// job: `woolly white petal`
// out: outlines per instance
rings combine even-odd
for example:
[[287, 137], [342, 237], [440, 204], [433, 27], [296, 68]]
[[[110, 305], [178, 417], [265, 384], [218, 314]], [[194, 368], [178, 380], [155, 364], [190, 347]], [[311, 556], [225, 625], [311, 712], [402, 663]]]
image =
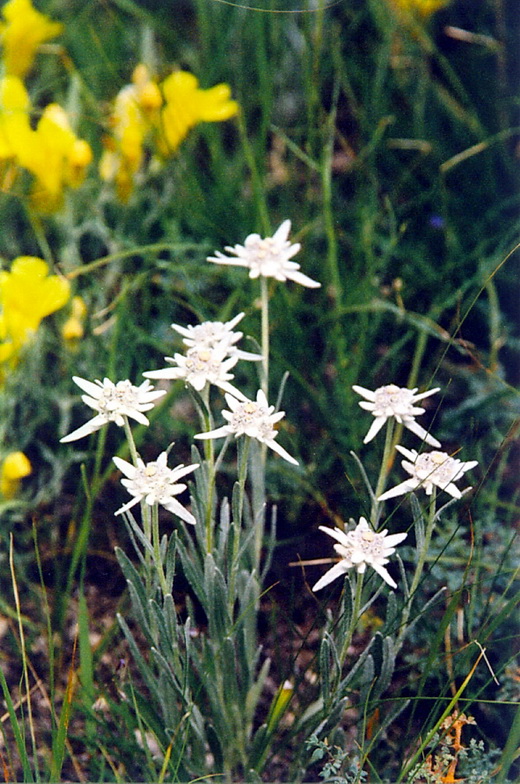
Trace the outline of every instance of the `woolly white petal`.
[[339, 562], [326, 572], [315, 584], [312, 589], [314, 591], [320, 590], [332, 582], [339, 577], [346, 574], [348, 570], [348, 565], [344, 562]]

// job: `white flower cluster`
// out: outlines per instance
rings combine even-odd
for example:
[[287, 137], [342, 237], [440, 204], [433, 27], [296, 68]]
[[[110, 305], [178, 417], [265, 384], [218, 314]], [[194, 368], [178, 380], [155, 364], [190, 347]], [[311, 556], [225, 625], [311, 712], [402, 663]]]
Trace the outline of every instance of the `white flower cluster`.
[[163, 451], [156, 460], [146, 464], [138, 457], [136, 466], [116, 456], [112, 460], [125, 476], [121, 482], [133, 497], [131, 501], [121, 507], [115, 514], [119, 515], [127, 511], [136, 504], [143, 501], [149, 505], [159, 504], [189, 524], [196, 524], [195, 518], [174, 498], [186, 489], [186, 485], [177, 481], [197, 469], [200, 464], [193, 464], [186, 466], [182, 464], [173, 469], [167, 468], [167, 453]]
[[372, 567], [389, 586], [396, 589], [397, 585], [385, 567], [389, 560], [389, 556], [395, 552], [395, 547], [407, 537], [406, 533], [387, 535], [387, 530], [376, 532], [371, 529], [366, 519], [361, 517], [355, 529], [345, 532], [337, 527], [333, 529], [323, 526], [318, 528], [338, 541], [334, 547], [341, 560], [325, 573], [313, 587], [314, 591], [320, 590], [337, 578], [345, 574], [351, 568], [355, 568], [358, 573], [364, 573], [367, 565]]
[[137, 386], [133, 386], [129, 380], [122, 380], [115, 384], [106, 377], [102, 382], [97, 379], [93, 382], [74, 375], [73, 380], [86, 394], [82, 396], [83, 402], [98, 413], [95, 417], [73, 432], [60, 439], [61, 443], [65, 443], [80, 439], [95, 432], [111, 421], [122, 427], [126, 418], [131, 418], [144, 425], [148, 425], [149, 421], [143, 412], [152, 409], [156, 400], [167, 393], [163, 390], [155, 390], [148, 380]]
[[209, 384], [217, 386], [240, 400], [247, 400], [243, 393], [229, 382], [235, 377], [229, 372], [239, 360], [260, 361], [263, 356], [240, 350], [235, 345], [244, 333], [232, 331], [234, 326], [245, 316], [241, 313], [229, 322], [204, 322], [198, 325], [185, 327], [173, 324], [172, 328], [184, 337], [183, 341], [188, 348], [186, 354], [175, 353], [174, 357], [165, 357], [166, 361], [172, 363], [172, 367], [147, 372], [143, 374], [146, 378], [175, 380], [182, 379], [200, 393]]
[[[355, 529], [346, 533], [338, 528], [319, 527], [323, 531], [337, 540], [334, 548], [341, 559], [315, 584], [313, 590], [319, 590], [354, 567], [359, 573], [363, 573], [368, 565], [375, 569], [388, 585], [395, 589], [396, 584], [384, 567], [396, 546], [406, 538], [406, 533], [387, 536], [387, 531], [376, 532], [371, 529], [365, 518], [361, 518]], [[463, 494], [455, 484], [468, 471], [478, 465], [477, 461], [461, 461], [442, 451], [419, 452], [396, 445], [396, 449], [408, 459], [402, 461], [402, 466], [411, 475], [408, 479], [380, 495], [377, 500], [381, 502], [420, 488], [424, 489], [427, 495], [432, 495], [434, 488], [439, 488], [458, 500]], [[439, 388], [417, 394], [418, 388], [408, 389], [391, 384], [372, 391], [356, 385], [352, 389], [365, 398], [359, 405], [372, 413], [375, 418], [364, 440], [366, 444], [375, 437], [389, 419], [393, 418], [431, 446], [440, 447], [440, 443], [415, 421], [415, 417], [424, 413], [424, 409], [414, 404], [438, 392]]]
[[372, 440], [382, 428], [389, 418], [394, 417], [398, 423], [402, 424], [420, 438], [430, 445], [438, 448], [441, 444], [418, 424], [415, 421], [415, 417], [424, 413], [426, 409], [413, 405], [418, 401], [438, 392], [439, 387], [417, 395], [417, 387], [411, 390], [399, 387], [394, 384], [390, 384], [372, 391], [356, 385], [352, 386], [353, 390], [367, 399], [360, 402], [360, 407], [371, 412], [375, 418], [364, 440], [365, 444]]
[[274, 406], [270, 406], [263, 391], [258, 389], [256, 401], [248, 400], [238, 400], [229, 394], [224, 395], [231, 411], [223, 410], [223, 416], [227, 420], [227, 424], [208, 432], [195, 435], [196, 439], [208, 439], [219, 438], [231, 435], [237, 436], [246, 435], [265, 444], [287, 461], [295, 465], [299, 464], [284, 448], [275, 441], [277, 434], [274, 425], [282, 419], [286, 412], [281, 411], [274, 413]]
[[[402, 462], [402, 466], [411, 475], [409, 479], [380, 495], [377, 500], [383, 501], [422, 487], [427, 495], [431, 495], [435, 486], [457, 499], [463, 495], [454, 483], [462, 477], [464, 473], [478, 465], [477, 461], [464, 462], [454, 458], [445, 452], [435, 451], [420, 454], [415, 450], [408, 450], [398, 445], [395, 447], [409, 459]], [[352, 389], [366, 398], [358, 404], [376, 417], [363, 441], [367, 444], [381, 429], [389, 418], [393, 418], [431, 446], [440, 447], [440, 443], [415, 421], [415, 417], [423, 413], [425, 409], [413, 405], [418, 401], [438, 392], [439, 387], [416, 395], [417, 387], [411, 390], [391, 384], [379, 388], [373, 391], [354, 385]]]
[[226, 256], [217, 250], [215, 255], [207, 258], [209, 262], [225, 265], [232, 265], [245, 267], [249, 269], [249, 277], [253, 279], [261, 277], [270, 277], [282, 282], [290, 280], [309, 288], [319, 288], [321, 284], [300, 272], [300, 265], [290, 259], [300, 250], [300, 243], [291, 244], [288, 239], [291, 226], [290, 220], [284, 220], [272, 237], [263, 238], [255, 233], [249, 235], [243, 245], [228, 246], [224, 249], [233, 255], [232, 257]]

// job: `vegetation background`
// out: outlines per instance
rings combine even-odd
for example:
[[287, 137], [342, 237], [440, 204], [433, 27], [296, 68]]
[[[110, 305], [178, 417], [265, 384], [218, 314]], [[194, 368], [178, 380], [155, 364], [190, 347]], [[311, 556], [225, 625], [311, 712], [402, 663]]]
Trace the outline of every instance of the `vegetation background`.
[[[454, 0], [430, 15], [403, 15], [401, 0], [290, 0], [138, 2], [134, 0], [57, 0], [37, 4], [40, 10], [63, 23], [63, 35], [43, 48], [28, 79], [35, 120], [44, 105], [56, 100], [72, 113], [75, 131], [90, 143], [95, 157], [80, 188], [66, 192], [62, 206], [50, 214], [39, 214], [29, 199], [25, 173], [12, 182], [4, 168], [0, 201], [0, 253], [5, 270], [17, 256], [36, 255], [69, 280], [88, 308], [83, 335], [72, 347], [62, 336], [67, 307], [47, 319], [1, 392], [3, 451], [22, 449], [34, 467], [20, 494], [0, 505], [1, 665], [23, 728], [26, 699], [23, 664], [30, 669], [41, 780], [107, 781], [147, 779], [150, 761], [136, 735], [136, 720], [119, 695], [134, 666], [114, 616], [130, 606], [113, 547], [129, 548], [127, 534], [113, 512], [124, 502], [110, 459], [122, 447], [118, 428], [109, 429], [95, 459], [100, 478], [94, 490], [89, 483], [94, 459], [85, 441], [63, 449], [58, 439], [84, 420], [70, 376], [137, 380], [179, 347], [168, 325], [226, 318], [245, 310], [249, 335], [261, 339], [257, 291], [242, 271], [205, 263], [206, 256], [257, 231], [267, 236], [289, 217], [303, 271], [323, 284], [318, 291], [289, 285], [271, 290], [272, 389], [278, 388], [286, 371], [284, 441], [303, 467], [298, 475], [273, 460], [268, 473], [269, 499], [278, 505], [277, 543], [259, 617], [261, 639], [274, 661], [277, 684], [304, 671], [310, 674], [290, 711], [299, 712], [312, 690], [319, 628], [325, 623], [325, 606], [308, 591], [318, 568], [289, 565], [327, 552], [317, 526], [358, 517], [366, 511], [365, 493], [351, 451], [361, 454], [367, 426], [351, 384], [372, 388], [387, 384], [442, 388], [442, 412], [429, 400], [428, 416], [447, 451], [478, 461], [476, 490], [446, 522], [433, 542], [425, 597], [447, 584], [447, 605], [423, 620], [409, 640], [392, 685], [392, 695], [412, 697], [416, 708], [407, 716], [406, 741], [392, 730], [376, 762], [382, 781], [420, 728], [435, 720], [431, 707], [470, 673], [474, 638], [484, 646], [498, 685], [484, 665], [475, 671], [465, 693], [464, 710], [476, 717], [475, 737], [486, 745], [478, 764], [505, 779], [518, 739], [518, 689], [515, 527], [518, 523], [519, 338], [518, 311], [519, 14], [514, 0]], [[126, 204], [97, 173], [111, 103], [142, 61], [161, 79], [178, 67], [195, 73], [204, 89], [225, 81], [240, 106], [239, 116], [224, 123], [200, 123], [163, 166], [147, 159]], [[197, 425], [181, 384], [175, 384], [138, 441], [143, 455], [152, 455], [174, 438], [186, 462]], [[6, 780], [26, 779], [12, 717], [5, 714], [1, 755]], [[273, 747], [262, 774], [264, 780], [289, 780], [296, 742], [286, 722], [282, 755]], [[306, 781], [334, 776], [316, 762], [307, 768]], [[392, 515], [400, 531], [409, 509], [403, 504]], [[376, 449], [366, 457], [366, 471], [377, 472]], [[180, 575], [177, 599], [181, 613], [186, 589]], [[345, 732], [362, 720], [355, 712], [346, 717]], [[368, 632], [378, 623], [377, 606], [366, 620]], [[108, 702], [107, 712], [91, 709], [101, 695]], [[361, 651], [367, 630], [360, 630], [357, 645]], [[17, 612], [12, 576], [22, 606]], [[251, 382], [254, 368], [239, 372]]]

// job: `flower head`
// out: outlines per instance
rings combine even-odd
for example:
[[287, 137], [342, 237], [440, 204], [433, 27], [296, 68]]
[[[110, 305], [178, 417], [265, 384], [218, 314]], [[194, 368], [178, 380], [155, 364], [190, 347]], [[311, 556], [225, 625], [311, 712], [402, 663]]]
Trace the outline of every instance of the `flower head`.
[[208, 89], [201, 89], [197, 78], [190, 72], [180, 70], [174, 72], [163, 81], [161, 85], [165, 100], [165, 104], [161, 111], [159, 147], [163, 155], [167, 156], [175, 152], [190, 130], [197, 124], [201, 122], [220, 122], [229, 119], [237, 114], [239, 108], [237, 102], [231, 99], [231, 90], [227, 84], [222, 83]]
[[139, 64], [134, 70], [130, 84], [121, 89], [115, 99], [113, 110], [109, 119], [112, 135], [102, 139], [105, 148], [100, 163], [100, 173], [103, 181], [115, 181], [118, 196], [122, 202], [127, 201], [133, 188], [134, 178], [142, 163], [144, 154], [144, 142], [158, 120], [158, 111], [164, 101], [159, 87], [144, 64]]
[[31, 463], [24, 453], [20, 451], [8, 453], [2, 463], [0, 471], [0, 493], [4, 498], [9, 499], [13, 498], [17, 493], [19, 488], [21, 479], [31, 474], [32, 470]]
[[56, 102], [45, 107], [35, 129], [31, 128], [30, 117], [31, 105], [25, 86], [18, 76], [6, 76], [0, 80], [0, 158], [11, 159], [15, 165], [27, 169], [35, 177], [31, 196], [34, 204], [40, 211], [51, 212], [61, 205], [64, 187], [69, 186], [75, 188], [81, 184], [92, 158], [92, 150], [86, 141], [77, 137], [71, 127], [67, 113]]
[[313, 587], [314, 591], [320, 590], [337, 578], [343, 575], [351, 568], [355, 568], [358, 573], [364, 573], [367, 565], [372, 567], [392, 589], [398, 587], [384, 566], [389, 562], [389, 556], [393, 554], [397, 545], [407, 537], [406, 533], [387, 535], [387, 529], [376, 533], [371, 529], [366, 519], [361, 517], [355, 529], [345, 532], [338, 528], [333, 529], [320, 525], [320, 529], [338, 541], [333, 547], [341, 560], [323, 575]]
[[81, 296], [74, 296], [71, 301], [70, 315], [62, 327], [61, 333], [64, 340], [71, 348], [75, 347], [77, 343], [84, 335], [84, 321], [87, 315], [87, 305]]
[[388, 0], [389, 3], [401, 17], [405, 21], [410, 18], [415, 16], [424, 19], [426, 19], [434, 13], [448, 4], [451, 0]]
[[9, 271], [0, 271], [0, 339], [4, 341], [0, 346], [0, 360], [15, 360], [20, 350], [35, 334], [43, 318], [51, 314], [65, 305], [70, 295], [70, 286], [67, 280], [55, 275], [48, 275], [48, 266], [44, 260], [36, 257], [21, 256], [14, 260]]
[[228, 372], [238, 361], [238, 355], [229, 356], [227, 346], [221, 344], [214, 348], [201, 347], [197, 345], [187, 351], [186, 356], [176, 353], [173, 358], [165, 357], [166, 361], [171, 362], [174, 367], [152, 371], [148, 371], [143, 374], [146, 378], [159, 379], [183, 379], [200, 393], [208, 383], [215, 385], [236, 397], [245, 400], [245, 396], [229, 382], [234, 376]]
[[30, 0], [10, 0], [2, 7], [2, 12], [5, 22], [0, 24], [0, 38], [3, 48], [3, 57], [6, 73], [23, 78], [30, 69], [40, 44], [55, 37], [61, 33], [63, 28], [62, 24], [54, 21], [34, 8]]
[[65, 186], [78, 187], [83, 180], [88, 166], [92, 159], [92, 150], [86, 141], [77, 137], [71, 127], [68, 116], [64, 109], [54, 102], [46, 106], [36, 127], [26, 145], [18, 144], [17, 159], [19, 164], [31, 172], [36, 177], [32, 193], [33, 202], [38, 209], [45, 212], [51, 212], [60, 206]]
[[401, 388], [393, 384], [389, 384], [372, 391], [356, 385], [352, 387], [354, 391], [367, 399], [358, 403], [362, 408], [371, 412], [375, 418], [364, 440], [365, 445], [374, 438], [390, 417], [394, 417], [398, 423], [402, 424], [429, 445], [439, 447], [440, 443], [423, 428], [415, 422], [415, 417], [424, 413], [425, 409], [414, 405], [418, 401], [438, 392], [439, 387], [417, 395], [417, 388], [411, 389]]
[[478, 461], [469, 461], [465, 462], [452, 457], [445, 452], [435, 451], [419, 454], [414, 450], [408, 450], [397, 444], [396, 449], [409, 459], [402, 461], [403, 468], [410, 474], [410, 478], [379, 496], [378, 500], [383, 501], [422, 487], [427, 495], [431, 495], [435, 486], [457, 499], [461, 499], [462, 494], [455, 484], [467, 471], [478, 465]]
[[223, 416], [227, 420], [227, 424], [212, 431], [196, 435], [195, 438], [202, 439], [218, 438], [233, 435], [237, 437], [245, 435], [264, 443], [286, 460], [294, 465], [298, 465], [297, 461], [291, 456], [275, 441], [277, 434], [274, 425], [282, 419], [286, 412], [280, 411], [274, 414], [274, 406], [270, 406], [263, 391], [259, 389], [255, 402], [247, 399], [239, 400], [228, 394], [224, 395], [231, 411], [223, 410]]
[[86, 394], [82, 396], [83, 402], [98, 413], [94, 418], [60, 440], [61, 444], [80, 439], [95, 432], [109, 422], [114, 422], [119, 426], [124, 426], [125, 417], [131, 418], [144, 425], [148, 425], [149, 421], [143, 412], [147, 411], [153, 408], [155, 400], [167, 393], [164, 389], [155, 391], [149, 381], [145, 381], [139, 386], [133, 386], [129, 380], [122, 380], [115, 384], [106, 377], [102, 382], [97, 379], [93, 382], [76, 376], [72, 379]]
[[117, 511], [116, 515], [122, 514], [141, 501], [145, 501], [149, 505], [159, 504], [189, 524], [196, 524], [195, 517], [174, 498], [186, 489], [186, 484], [178, 483], [179, 479], [194, 471], [200, 464], [193, 464], [186, 466], [182, 464], [173, 469], [167, 468], [167, 452], [162, 452], [157, 460], [145, 464], [139, 457], [136, 466], [118, 457], [112, 458], [125, 477], [120, 481], [133, 497], [131, 501], [126, 504]]
[[208, 257], [207, 261], [225, 265], [235, 265], [249, 268], [249, 278], [272, 277], [281, 282], [291, 280], [309, 288], [316, 288], [322, 285], [318, 282], [313, 280], [299, 271], [301, 265], [290, 260], [300, 249], [300, 243], [291, 244], [288, 239], [291, 224], [290, 220], [285, 220], [279, 227], [272, 237], [262, 238], [257, 234], [251, 234], [246, 239], [244, 245], [228, 246], [224, 249], [235, 256], [229, 257], [217, 251], [215, 256]]
[[246, 314], [240, 313], [228, 322], [212, 321], [203, 322], [197, 325], [189, 325], [185, 327], [175, 324], [170, 325], [173, 329], [183, 336], [183, 343], [190, 348], [207, 349], [213, 349], [226, 346], [228, 356], [235, 356], [239, 359], [254, 361], [262, 361], [262, 355], [240, 350], [235, 345], [243, 336], [243, 332], [234, 332], [233, 329]]
[[16, 158], [17, 150], [30, 143], [32, 133], [29, 116], [30, 106], [30, 99], [21, 79], [15, 76], [6, 76], [0, 79], [0, 159]]

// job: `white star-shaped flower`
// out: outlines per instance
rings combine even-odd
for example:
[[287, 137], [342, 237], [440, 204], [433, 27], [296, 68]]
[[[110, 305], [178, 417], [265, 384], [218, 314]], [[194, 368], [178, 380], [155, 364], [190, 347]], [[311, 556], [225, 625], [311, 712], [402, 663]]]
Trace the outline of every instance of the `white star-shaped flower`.
[[95, 417], [73, 432], [60, 439], [61, 444], [82, 438], [95, 432], [109, 422], [114, 422], [119, 426], [124, 426], [124, 417], [129, 417], [144, 425], [148, 425], [149, 421], [143, 413], [153, 408], [154, 401], [166, 394], [165, 390], [155, 390], [148, 380], [137, 386], [133, 386], [129, 380], [122, 380], [115, 384], [106, 377], [102, 382], [97, 379], [93, 382], [74, 375], [73, 380], [86, 394], [82, 396], [83, 402], [98, 413]]
[[235, 377], [228, 371], [236, 365], [238, 358], [236, 354], [228, 357], [228, 350], [226, 345], [222, 344], [214, 348], [200, 347], [196, 346], [188, 350], [186, 356], [176, 353], [173, 358], [165, 357], [166, 361], [174, 363], [174, 367], [142, 373], [145, 377], [155, 379], [183, 379], [200, 393], [208, 383], [215, 385], [239, 399], [247, 400], [244, 394], [228, 382]]
[[274, 406], [270, 406], [263, 391], [258, 389], [256, 401], [247, 400], [238, 400], [229, 394], [224, 395], [231, 411], [223, 410], [222, 414], [227, 421], [226, 425], [209, 432], [196, 435], [196, 439], [208, 439], [225, 437], [229, 435], [239, 436], [246, 435], [265, 444], [287, 461], [295, 465], [299, 464], [286, 450], [275, 441], [277, 433], [273, 426], [282, 419], [286, 412], [280, 411], [274, 414]]
[[263, 238], [255, 233], [249, 235], [243, 245], [228, 246], [224, 249], [235, 256], [231, 257], [227, 256], [218, 251], [206, 259], [211, 262], [226, 265], [235, 265], [249, 268], [249, 278], [270, 277], [282, 282], [290, 280], [310, 288], [316, 288], [322, 285], [300, 272], [300, 264], [290, 260], [300, 249], [300, 243], [292, 244], [287, 240], [291, 226], [290, 220], [285, 220], [276, 231], [272, 237]]
[[365, 518], [361, 517], [355, 529], [345, 532], [337, 527], [333, 529], [323, 526], [318, 527], [338, 542], [333, 546], [341, 560], [325, 573], [313, 587], [314, 592], [319, 590], [346, 573], [349, 569], [354, 568], [361, 574], [365, 572], [367, 565], [372, 567], [392, 589], [398, 587], [384, 566], [389, 562], [389, 556], [393, 554], [397, 545], [407, 537], [406, 533], [387, 535], [387, 530], [376, 532], [372, 530]]
[[379, 496], [378, 500], [383, 501], [411, 491], [420, 487], [424, 489], [427, 495], [431, 495], [434, 487], [440, 488], [456, 499], [460, 499], [462, 494], [455, 484], [467, 471], [478, 465], [478, 461], [469, 461], [465, 462], [455, 458], [444, 452], [435, 451], [418, 454], [416, 450], [408, 450], [397, 444], [396, 449], [409, 459], [402, 461], [403, 468], [410, 474], [410, 478]]
[[190, 348], [205, 349], [214, 349], [220, 346], [226, 346], [228, 356], [235, 356], [239, 359], [250, 361], [262, 361], [262, 355], [240, 350], [235, 345], [243, 336], [243, 332], [234, 332], [233, 328], [241, 321], [245, 314], [241, 312], [228, 322], [212, 321], [203, 322], [197, 325], [189, 325], [185, 327], [173, 323], [171, 327], [183, 337], [183, 343]]
[[196, 524], [195, 517], [174, 498], [188, 487], [183, 483], [178, 484], [178, 480], [198, 468], [199, 464], [193, 464], [186, 466], [182, 464], [173, 469], [167, 468], [167, 452], [162, 452], [157, 460], [145, 464], [139, 457], [136, 466], [116, 456], [112, 460], [125, 476], [121, 481], [123, 485], [133, 497], [131, 501], [121, 507], [115, 514], [119, 515], [127, 511], [136, 504], [143, 500], [149, 505], [159, 504], [189, 524]]
[[374, 438], [390, 417], [394, 417], [398, 423], [402, 424], [430, 446], [439, 447], [440, 443], [415, 421], [415, 417], [424, 413], [426, 409], [413, 405], [418, 401], [438, 392], [439, 387], [416, 395], [417, 388], [412, 389], [402, 388], [392, 384], [378, 388], [374, 392], [357, 385], [353, 385], [353, 390], [367, 399], [358, 403], [362, 408], [371, 412], [375, 418], [363, 442], [366, 444]]

